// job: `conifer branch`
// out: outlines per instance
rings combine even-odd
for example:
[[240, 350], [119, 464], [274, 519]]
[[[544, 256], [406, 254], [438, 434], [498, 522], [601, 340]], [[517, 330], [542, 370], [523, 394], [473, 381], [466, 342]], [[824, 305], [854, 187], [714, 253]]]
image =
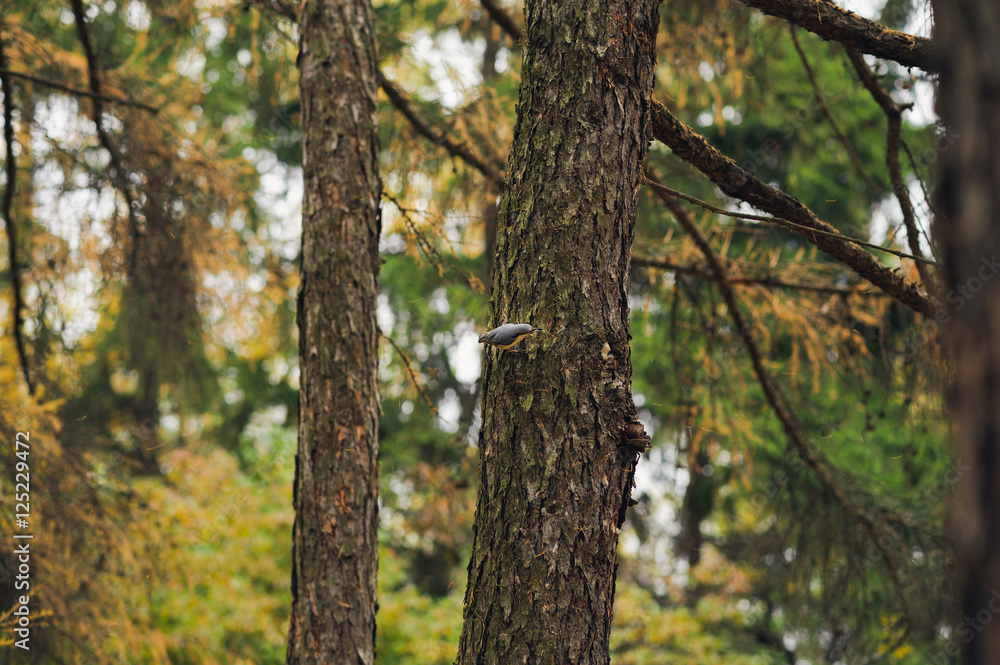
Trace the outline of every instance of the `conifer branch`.
[[[885, 296], [881, 291], [871, 290], [863, 290], [856, 287], [808, 283], [786, 280], [779, 277], [766, 276], [728, 276], [729, 283], [733, 285], [760, 286], [830, 294], [870, 296]], [[632, 254], [631, 265], [637, 266], [660, 269], [676, 273], [693, 275], [701, 279], [714, 281], [714, 275], [702, 265], [694, 264], [682, 264], [674, 262], [667, 258], [652, 257]]]
[[391, 81], [380, 71], [379, 76], [380, 84], [393, 105], [403, 114], [416, 131], [434, 144], [444, 148], [452, 155], [461, 159], [484, 175], [494, 186], [498, 187], [502, 184], [504, 177], [503, 172], [484, 158], [474, 152], [465, 144], [454, 140], [445, 132], [434, 129], [417, 111], [409, 98]]
[[[911, 253], [922, 257], [914, 210], [907, 185], [903, 176], [899, 158], [901, 139], [902, 109], [880, 85], [858, 51], [849, 47], [846, 52], [862, 83], [878, 104], [887, 118], [886, 162], [893, 191], [900, 205], [907, 234], [907, 238]], [[927, 289], [934, 289], [935, 285], [922, 261], [918, 261], [916, 266], [921, 279]]]
[[413, 213], [419, 213], [419, 211], [404, 206], [398, 199], [383, 190], [382, 197], [391, 202], [399, 211], [405, 221], [407, 228], [412, 235], [417, 246], [428, 258], [442, 276], [449, 267], [460, 273], [474, 291], [478, 293], [486, 293], [485, 285], [479, 278], [460, 266], [454, 264], [446, 265], [444, 258], [427, 236], [419, 228], [412, 216]]
[[[810, 209], [793, 197], [770, 186], [717, 151], [705, 139], [675, 117], [660, 103], [653, 100], [653, 136], [671, 148], [676, 155], [697, 168], [718, 186], [728, 196], [742, 200], [773, 215], [769, 218], [719, 211], [730, 216], [768, 221], [788, 227], [832, 257], [847, 266], [895, 299], [929, 318], [933, 318], [937, 310], [937, 304], [913, 284], [885, 266], [874, 256], [860, 247], [867, 246], [897, 255], [901, 253], [845, 236], [834, 227], [818, 218]], [[917, 256], [906, 255], [914, 260], [920, 260]]]
[[835, 230], [831, 231], [817, 229], [803, 225], [778, 217], [740, 213], [720, 208], [702, 200], [675, 190], [660, 183], [646, 180], [644, 184], [663, 191], [672, 196], [695, 204], [704, 209], [717, 214], [733, 218], [774, 224], [810, 236], [819, 235], [842, 239], [850, 243], [884, 252], [902, 258], [937, 265], [934, 261], [918, 256], [913, 255], [845, 235]]
[[825, 40], [839, 42], [850, 48], [884, 59], [891, 60], [907, 67], [918, 67], [926, 71], [936, 71], [938, 67], [933, 55], [935, 43], [930, 39], [901, 32], [843, 9], [828, 0], [740, 0], [746, 5], [812, 32]]
[[92, 99], [108, 103], [138, 108], [149, 112], [154, 115], [158, 114], [161, 109], [144, 103], [129, 99], [77, 89], [46, 79], [20, 72], [11, 71], [5, 67], [0, 69], [0, 76], [8, 76], [32, 82], [70, 95]]
[[409, 379], [411, 383], [428, 406], [431, 412], [440, 417], [440, 413], [420, 383], [419, 378], [412, 366], [410, 359], [395, 341], [383, 331], [379, 330], [379, 334], [390, 344], [397, 353], [403, 362]]
[[855, 169], [866, 183], [879, 198], [882, 194], [883, 188], [871, 178], [864, 168], [859, 155], [850, 140], [842, 130], [836, 120], [831, 110], [824, 99], [814, 72], [800, 43], [795, 26], [791, 25], [790, 30], [791, 39], [812, 87], [813, 94], [819, 108], [826, 118], [834, 133], [847, 152], [850, 160]]
[[89, 85], [91, 94], [92, 117], [100, 143], [108, 153], [113, 170], [112, 179], [117, 181], [117, 187], [126, 200], [132, 238], [131, 256], [129, 270], [134, 270], [139, 236], [141, 235], [140, 224], [135, 210], [136, 202], [117, 148], [103, 126], [103, 110], [101, 84], [97, 57], [92, 46], [86, 24], [83, 0], [70, 0], [73, 11], [78, 37], [87, 62]]
[[[813, 471], [828, 494], [849, 514], [856, 518], [872, 542], [878, 543], [883, 535], [891, 533], [882, 521], [869, 515], [863, 508], [849, 498], [835, 481], [826, 466], [806, 439], [793, 413], [785, 404], [776, 385], [764, 365], [763, 355], [756, 341], [753, 326], [742, 314], [722, 263], [712, 248], [705, 236], [676, 199], [661, 188], [656, 188], [657, 195], [692, 239], [703, 255], [717, 284], [735, 327], [742, 339], [750, 357], [754, 373], [772, 410], [781, 423], [791, 443], [806, 466]], [[894, 558], [889, 551], [883, 551], [887, 568], [908, 610], [909, 602]], [[655, 183], [660, 182], [656, 174], [648, 165], [645, 178]]]

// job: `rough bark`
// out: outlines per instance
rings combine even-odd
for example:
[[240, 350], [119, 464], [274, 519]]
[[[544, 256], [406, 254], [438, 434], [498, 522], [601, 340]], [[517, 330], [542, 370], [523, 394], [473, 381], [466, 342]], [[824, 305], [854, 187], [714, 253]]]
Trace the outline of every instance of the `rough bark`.
[[305, 0], [299, 15], [304, 195], [303, 205], [302, 278], [298, 310], [301, 386], [299, 398], [299, 442], [296, 460], [292, 608], [287, 655], [288, 663], [373, 663], [376, 601], [378, 416], [376, 307], [378, 284], [381, 185], [377, 169], [378, 140], [376, 95], [379, 83], [374, 42], [374, 16], [368, 0]]
[[934, 72], [936, 62], [932, 56], [934, 45], [930, 39], [901, 32], [843, 9], [828, 0], [741, 0], [744, 4], [803, 28], [827, 40], [836, 41], [861, 52], [897, 62], [908, 67], [917, 67]]
[[518, 114], [500, 214], [490, 323], [531, 322], [547, 331], [526, 344], [525, 354], [485, 350], [483, 421], [480, 435], [481, 477], [458, 663], [608, 663], [618, 535], [630, 497], [634, 465], [647, 440], [632, 403], [627, 285], [638, 187], [648, 146], [657, 16], [655, 0], [621, 0], [596, 4], [583, 1], [528, 0], [525, 10], [526, 32]]
[[936, 236], [944, 255], [948, 308], [954, 382], [951, 398], [957, 479], [951, 525], [956, 547], [961, 623], [956, 643], [964, 649], [964, 661], [970, 664], [1000, 663], [1000, 623], [996, 619], [994, 595], [1000, 587], [1000, 280], [997, 276], [1000, 245], [1000, 57], [996, 37], [1000, 32], [1000, 7], [995, 0], [935, 0], [936, 40], [941, 46], [941, 75], [937, 109], [958, 141], [943, 155]]

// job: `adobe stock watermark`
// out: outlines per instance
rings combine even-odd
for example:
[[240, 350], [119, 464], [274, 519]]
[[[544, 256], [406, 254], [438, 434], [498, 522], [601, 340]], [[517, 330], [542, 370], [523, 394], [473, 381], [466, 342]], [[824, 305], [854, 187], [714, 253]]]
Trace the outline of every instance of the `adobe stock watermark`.
[[[740, 172], [734, 178], [734, 187], [745, 186], [749, 179], [748, 175], [754, 174], [761, 165], [775, 166], [780, 152], [794, 136], [796, 132], [808, 124], [814, 124], [813, 113], [821, 107], [815, 99], [813, 103], [802, 106], [785, 117], [784, 122], [778, 129], [779, 136], [769, 136], [762, 141], [759, 147], [747, 151], [745, 159], [739, 163]], [[939, 158], [941, 154], [948, 151], [962, 135], [946, 128], [937, 134], [932, 144], [914, 156], [915, 167], [925, 168], [933, 165]]]
[[981, 257], [977, 270], [961, 284], [947, 293], [945, 299], [949, 306], [942, 306], [938, 308], [933, 319], [925, 319], [919, 324], [918, 328], [907, 335], [906, 342], [901, 351], [888, 353], [887, 358], [890, 362], [898, 358], [908, 361], [918, 355], [927, 343], [927, 339], [939, 339], [941, 328], [949, 324], [954, 314], [961, 311], [1000, 271], [1000, 259], [995, 255]]
[[[749, 500], [755, 517], [758, 518], [764, 511], [769, 501], [773, 499], [780, 491], [788, 485], [805, 464], [800, 451], [790, 446], [785, 452], [779, 463], [779, 468], [772, 472], [768, 478], [757, 485]], [[828, 420], [823, 420], [819, 428], [819, 438], [828, 438], [840, 428]]]
[[[965, 283], [950, 291], [946, 296], [947, 302], [952, 305], [955, 311], [961, 311], [966, 304], [978, 293], [982, 290], [983, 286], [993, 278], [1000, 270], [1000, 262], [995, 255], [981, 258], [980, 266], [974, 275], [968, 278]], [[935, 319], [938, 323], [945, 324], [951, 319], [947, 311], [942, 309], [936, 314]]]
[[[914, 503], [914, 507], [917, 512], [931, 512], [940, 501], [950, 492], [952, 487], [966, 474], [973, 468], [962, 463], [960, 458], [949, 462], [949, 470], [945, 477], [928, 490], [921, 493]], [[864, 556], [854, 555], [853, 562], [857, 569], [862, 572], [881, 559], [902, 540], [905, 534], [902, 527], [898, 525], [886, 524], [885, 529], [877, 539], [870, 539]]]
[[950, 627], [949, 642], [941, 651], [929, 654], [927, 662], [933, 665], [952, 665], [960, 654], [963, 647], [969, 645], [1000, 613], [1000, 590], [993, 588], [984, 606], [976, 612], [975, 616], [966, 615], [960, 623]]

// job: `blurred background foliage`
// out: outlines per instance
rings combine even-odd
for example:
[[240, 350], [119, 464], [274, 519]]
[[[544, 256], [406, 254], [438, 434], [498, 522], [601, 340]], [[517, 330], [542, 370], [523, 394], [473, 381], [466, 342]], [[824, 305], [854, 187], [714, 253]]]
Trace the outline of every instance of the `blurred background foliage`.
[[[156, 110], [105, 101], [98, 133], [92, 101], [63, 89], [88, 91], [90, 83], [71, 4], [60, 0], [11, 0], [0, 11], [0, 33], [12, 75], [17, 170], [13, 212], [23, 261], [0, 273], [0, 431], [9, 443], [17, 430], [31, 430], [34, 663], [281, 663], [288, 618], [297, 379], [296, 302], [301, 189], [295, 30], [292, 6], [279, 0], [104, 1], [83, 4], [104, 95], [139, 102]], [[758, 386], [742, 341], [694, 245], [648, 190], [641, 190], [634, 255], [685, 269], [668, 269], [637, 261], [632, 274], [633, 393], [654, 444], [639, 465], [634, 507], [623, 532], [612, 652], [615, 663], [947, 662], [949, 551], [943, 536], [943, 505], [960, 467], [947, 453], [942, 388], [948, 382], [933, 329], [794, 236], [772, 227], [689, 209], [740, 283], [737, 294], [770, 370], [842, 500], [833, 500], [816, 472], [800, 463]], [[384, 199], [380, 303], [381, 491], [379, 662], [424, 665], [452, 663], [459, 632], [476, 487], [480, 351], [475, 338], [487, 325], [489, 224], [496, 214], [496, 184], [425, 137], [380, 92]], [[891, 247], [903, 247], [885, 164], [885, 118], [856, 78], [842, 49], [727, 0], [663, 4], [656, 96], [736, 162], [793, 195], [843, 232]], [[473, 0], [375, 0], [381, 64], [427, 125], [502, 168], [515, 117], [521, 49]], [[925, 229], [938, 126], [930, 113], [932, 82], [894, 65], [876, 64], [877, 75], [900, 103], [913, 102], [903, 134], [916, 159], [903, 164]], [[654, 143], [649, 159], [670, 186], [723, 207], [737, 206], [664, 146]], [[852, 7], [896, 27], [927, 34], [931, 21], [926, 3], [891, 0]], [[12, 267], [25, 283], [25, 334], [35, 394], [26, 391], [10, 329]], [[12, 556], [0, 554], [0, 610], [13, 607]], [[0, 497], [2, 530], [13, 530], [10, 492]], [[865, 519], [891, 525], [878, 539], [864, 528]], [[916, 279], [914, 267], [885, 254], [883, 260]], [[13, 478], [13, 454], [0, 455], [4, 478]], [[821, 288], [774, 287], [768, 278]]]

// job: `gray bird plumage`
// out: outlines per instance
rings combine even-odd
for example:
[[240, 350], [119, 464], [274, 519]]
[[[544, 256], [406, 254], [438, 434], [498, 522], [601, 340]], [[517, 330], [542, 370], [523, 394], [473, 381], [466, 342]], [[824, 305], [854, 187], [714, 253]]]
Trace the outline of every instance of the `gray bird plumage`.
[[506, 323], [479, 336], [479, 342], [494, 346], [503, 349], [509, 349], [529, 335], [543, 330], [529, 324], [519, 323]]

